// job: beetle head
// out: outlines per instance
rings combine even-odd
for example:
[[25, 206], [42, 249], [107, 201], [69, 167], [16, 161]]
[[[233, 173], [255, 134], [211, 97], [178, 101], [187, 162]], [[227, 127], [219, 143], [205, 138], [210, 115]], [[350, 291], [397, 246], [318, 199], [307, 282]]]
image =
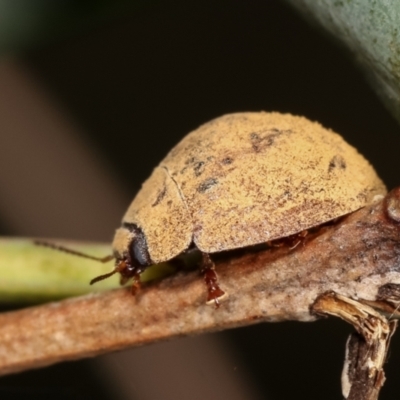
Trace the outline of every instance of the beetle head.
[[120, 273], [121, 277], [120, 282], [124, 285], [130, 278], [138, 279], [139, 275], [149, 266], [153, 264], [150, 258], [145, 237], [141, 229], [134, 224], [123, 223], [122, 227], [117, 230], [114, 237], [113, 245], [115, 261], [115, 269], [109, 273], [96, 277], [90, 282], [91, 284], [107, 278], [116, 273]]

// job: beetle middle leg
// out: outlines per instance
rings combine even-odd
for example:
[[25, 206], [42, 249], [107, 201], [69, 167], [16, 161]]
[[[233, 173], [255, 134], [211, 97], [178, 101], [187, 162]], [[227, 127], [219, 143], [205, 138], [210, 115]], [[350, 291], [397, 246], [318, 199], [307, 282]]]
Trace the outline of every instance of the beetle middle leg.
[[202, 275], [203, 274], [204, 278], [207, 288], [207, 304], [214, 304], [217, 309], [220, 305], [220, 300], [227, 295], [220, 287], [218, 282], [218, 278], [215, 270], [215, 266], [209, 254], [205, 253], [202, 253], [201, 270]]
[[297, 246], [301, 244], [304, 246], [306, 242], [306, 238], [309, 233], [308, 229], [295, 234], [282, 238], [266, 242], [267, 246], [272, 247], [278, 248], [280, 247], [287, 246], [290, 250], [294, 250]]

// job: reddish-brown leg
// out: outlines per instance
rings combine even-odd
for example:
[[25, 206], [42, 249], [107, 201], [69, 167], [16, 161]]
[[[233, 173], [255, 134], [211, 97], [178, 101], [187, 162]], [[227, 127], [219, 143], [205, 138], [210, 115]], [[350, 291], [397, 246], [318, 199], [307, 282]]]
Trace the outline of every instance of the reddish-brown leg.
[[139, 274], [136, 274], [133, 279], [132, 284], [131, 290], [132, 294], [132, 295], [136, 295], [138, 291], [139, 291], [141, 287], [141, 283], [140, 276]]
[[290, 237], [289, 238], [289, 249], [292, 250], [298, 246], [300, 244], [302, 244], [304, 247], [305, 241], [305, 239], [308, 234], [308, 230], [304, 230], [304, 231], [298, 233]]
[[218, 278], [215, 270], [215, 266], [210, 257], [208, 253], [202, 253], [201, 271], [204, 277], [207, 289], [207, 304], [215, 303], [214, 304], [217, 309], [220, 305], [220, 301], [226, 294], [220, 287], [218, 283]]
[[[140, 275], [141, 274], [137, 273], [133, 276], [131, 290], [132, 295], [135, 295], [139, 291], [141, 287], [141, 282]], [[124, 285], [128, 282], [130, 278], [127, 278], [121, 275], [120, 278], [120, 285]]]
[[283, 238], [275, 240], [269, 241], [267, 243], [268, 246], [273, 247], [281, 247], [285, 246], [289, 247], [289, 251], [294, 249], [300, 244], [305, 245], [306, 241], [306, 236], [307, 236], [309, 232], [307, 229], [296, 234]]

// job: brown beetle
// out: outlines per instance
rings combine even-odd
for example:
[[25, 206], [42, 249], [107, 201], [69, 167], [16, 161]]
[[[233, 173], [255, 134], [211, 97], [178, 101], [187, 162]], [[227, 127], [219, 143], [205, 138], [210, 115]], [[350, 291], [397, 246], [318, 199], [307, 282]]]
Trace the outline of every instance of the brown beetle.
[[140, 282], [140, 275], [148, 266], [170, 260], [192, 248], [197, 248], [202, 254], [202, 269], [208, 289], [207, 301], [218, 304], [224, 293], [218, 284], [214, 267], [209, 254], [250, 246], [290, 236], [320, 225], [361, 208], [386, 194], [386, 188], [368, 161], [337, 134], [306, 118], [279, 113], [247, 112], [226, 115], [206, 123], [183, 138], [154, 170], [132, 202], [122, 220], [122, 225], [116, 232], [113, 243], [114, 255], [101, 260], [105, 262], [115, 257], [116, 265], [113, 271], [93, 279], [93, 283], [120, 272], [122, 284], [132, 277], [136, 288]]
[[150, 265], [170, 260], [189, 249], [193, 245], [203, 253], [203, 268], [208, 286], [208, 301], [217, 301], [223, 294], [217, 283], [215, 272], [209, 254], [258, 244], [298, 233], [354, 211], [372, 202], [377, 197], [386, 194], [386, 188], [368, 161], [338, 135], [305, 118], [279, 113], [251, 112], [226, 115], [208, 122], [189, 134], [173, 148], [144, 184], [124, 215], [121, 226], [116, 232], [113, 243], [116, 267], [113, 273], [120, 272], [123, 281], [133, 277], [138, 283], [140, 273]]

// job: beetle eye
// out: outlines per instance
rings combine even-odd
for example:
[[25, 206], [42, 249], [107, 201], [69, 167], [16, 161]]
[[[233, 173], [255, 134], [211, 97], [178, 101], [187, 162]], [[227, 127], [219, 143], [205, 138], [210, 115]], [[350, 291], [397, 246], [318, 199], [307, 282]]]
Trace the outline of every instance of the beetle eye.
[[153, 264], [150, 258], [145, 237], [143, 233], [139, 228], [135, 227], [135, 234], [129, 246], [129, 256], [131, 260], [132, 264], [138, 263], [139, 265], [144, 266], [152, 265]]
[[141, 265], [147, 265], [146, 258], [143, 249], [140, 245], [137, 240], [133, 240], [131, 243], [130, 248], [130, 256], [131, 260], [135, 260], [136, 261]]

